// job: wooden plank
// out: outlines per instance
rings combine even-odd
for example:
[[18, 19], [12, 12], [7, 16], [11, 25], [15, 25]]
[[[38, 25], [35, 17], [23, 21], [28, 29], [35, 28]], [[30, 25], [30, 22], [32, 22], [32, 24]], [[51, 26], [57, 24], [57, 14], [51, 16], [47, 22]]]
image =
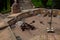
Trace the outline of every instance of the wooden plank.
[[48, 40], [48, 35], [45, 33], [41, 33], [40, 36], [40, 40]]
[[7, 23], [3, 21], [3, 22], [0, 23], [0, 29], [5, 27], [8, 26], [8, 23]]
[[16, 17], [21, 14], [23, 13], [18, 13], [16, 14], [12, 14], [8, 16], [8, 18], [12, 17]]
[[0, 31], [0, 40], [16, 40], [16, 39], [11, 29], [10, 28], [10, 27], [5, 28], [7, 29], [1, 30]]
[[54, 34], [48, 34], [48, 40], [56, 40]]
[[56, 34], [55, 35], [56, 40], [60, 40], [60, 35]]

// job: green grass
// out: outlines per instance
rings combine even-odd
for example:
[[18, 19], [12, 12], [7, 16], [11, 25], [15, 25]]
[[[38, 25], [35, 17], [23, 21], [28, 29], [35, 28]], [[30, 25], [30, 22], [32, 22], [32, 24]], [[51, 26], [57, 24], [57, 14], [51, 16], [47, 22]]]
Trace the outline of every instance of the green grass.
[[[37, 7], [44, 7], [44, 6], [41, 1], [42, 0], [31, 0], [34, 6]], [[51, 7], [52, 5], [52, 0], [48, 0], [47, 5], [46, 3], [47, 7]]]
[[0, 13], [5, 14], [5, 13], [9, 13], [11, 10], [10, 4], [10, 0], [1, 0], [2, 4], [3, 5], [1, 11], [0, 9]]
[[0, 12], [3, 14], [9, 13], [11, 10], [11, 9], [6, 10], [4, 9]]
[[31, 0], [31, 1], [35, 7], [43, 7], [43, 6], [40, 0], [39, 1], [37, 0]]

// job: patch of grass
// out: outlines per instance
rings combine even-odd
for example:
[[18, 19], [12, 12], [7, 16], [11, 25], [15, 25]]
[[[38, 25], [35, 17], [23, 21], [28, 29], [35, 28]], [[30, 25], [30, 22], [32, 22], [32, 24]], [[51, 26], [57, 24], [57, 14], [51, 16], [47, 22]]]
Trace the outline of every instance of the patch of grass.
[[31, 1], [36, 8], [43, 7], [43, 6], [40, 0], [31, 0]]
[[[42, 0], [31, 0], [33, 4], [36, 8], [41, 8], [42, 6], [42, 8], [46, 6], [44, 6]], [[46, 5], [48, 5], [46, 7], [51, 7], [52, 5], [52, 0], [48, 0]]]
[[0, 12], [3, 14], [9, 13], [11, 10], [11, 9], [6, 10], [4, 9]]

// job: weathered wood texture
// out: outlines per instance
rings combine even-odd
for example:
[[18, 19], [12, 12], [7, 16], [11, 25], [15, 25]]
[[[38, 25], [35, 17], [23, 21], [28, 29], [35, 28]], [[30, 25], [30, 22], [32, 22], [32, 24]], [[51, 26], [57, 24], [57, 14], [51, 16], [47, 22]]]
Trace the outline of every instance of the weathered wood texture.
[[10, 28], [10, 27], [5, 28], [7, 29], [0, 30], [0, 40], [16, 40], [16, 39], [11, 29]]
[[[59, 19], [60, 21], [60, 19], [56, 17], [53, 17], [53, 22], [52, 27], [54, 28], [55, 32], [56, 33], [47, 33], [47, 27], [49, 27], [48, 21], [49, 23], [50, 19], [49, 21], [50, 17], [44, 17], [46, 18], [42, 17], [42, 18], [37, 16], [33, 16], [33, 17], [26, 18], [25, 21], [26, 22], [30, 24], [34, 19], [35, 21], [36, 22], [30, 25], [34, 25], [36, 28], [36, 30], [28, 30], [22, 31], [20, 26], [18, 25], [17, 24], [15, 29], [13, 29], [13, 33], [14, 32], [16, 36], [20, 36], [22, 39], [23, 40], [60, 40], [60, 24], [59, 26], [60, 22]], [[41, 20], [44, 24], [44, 25], [40, 23]], [[48, 19], [48, 20], [47, 21], [47, 19]], [[55, 23], [56, 23], [56, 24], [55, 25]]]
[[[2, 40], [6, 38], [6, 40], [9, 40], [4, 35], [5, 35], [5, 32], [6, 32], [6, 34], [9, 34], [7, 35], [8, 38], [8, 35], [10, 35], [11, 36], [10, 33], [13, 34], [13, 33], [10, 32], [9, 30], [11, 29], [7, 30], [8, 28], [7, 27], [9, 27], [9, 25], [14, 25], [16, 22], [20, 21], [22, 19], [26, 18], [26, 22], [30, 23], [32, 20], [35, 20], [37, 22], [32, 25], [35, 25], [35, 26], [37, 29], [32, 31], [30, 30], [30, 31], [25, 31], [23, 32], [21, 31], [20, 27], [18, 27], [18, 24], [17, 27], [13, 31], [15, 33], [16, 36], [21, 36], [22, 39], [24, 40], [30, 40], [30, 39], [32, 40], [35, 39], [35, 35], [37, 38], [36, 38], [38, 40], [38, 38], [40, 38], [39, 40], [41, 39], [41, 40], [60, 40], [60, 29], [59, 29], [60, 28], [59, 26], [60, 26], [60, 19], [58, 17], [57, 18], [55, 17], [55, 18], [53, 18], [53, 25], [52, 25], [55, 29], [56, 33], [53, 34], [48, 34], [48, 33], [46, 33], [46, 28], [49, 27], [48, 23], [47, 23], [50, 20], [50, 17], [45, 17], [44, 18], [42, 17], [43, 15], [46, 11], [45, 11], [46, 9], [45, 10], [43, 8], [39, 8], [39, 9], [37, 8], [37, 9], [24, 10], [21, 13], [13, 14], [10, 15], [1, 22], [0, 27], [4, 28], [4, 30], [1, 30], [1, 31], [3, 34], [0, 34], [0, 35], [3, 35], [3, 37], [1, 36], [0, 37], [2, 37], [2, 39], [0, 38]], [[37, 14], [42, 14], [42, 16], [41, 17], [36, 17]], [[44, 25], [43, 24], [40, 24], [40, 21], [43, 21]], [[60, 11], [58, 11], [58, 13], [55, 14], [60, 14]], [[5, 29], [4, 27], [6, 27]], [[7, 25], [4, 24], [7, 24]], [[42, 11], [42, 10], [44, 10]], [[43, 13], [43, 12], [45, 12]], [[33, 16], [33, 15], [35, 15]], [[32, 17], [30, 18], [30, 17]], [[6, 22], [4, 23], [4, 22]], [[3, 26], [5, 26], [3, 27]], [[8, 26], [6, 27], [6, 26]], [[41, 10], [42, 9], [42, 10]], [[32, 14], [31, 14], [32, 13]], [[7, 29], [6, 28], [7, 28]], [[6, 30], [6, 31], [5, 30]], [[10, 32], [10, 33], [9, 33]], [[41, 37], [41, 38], [40, 37]], [[15, 40], [15, 39], [14, 40]]]

